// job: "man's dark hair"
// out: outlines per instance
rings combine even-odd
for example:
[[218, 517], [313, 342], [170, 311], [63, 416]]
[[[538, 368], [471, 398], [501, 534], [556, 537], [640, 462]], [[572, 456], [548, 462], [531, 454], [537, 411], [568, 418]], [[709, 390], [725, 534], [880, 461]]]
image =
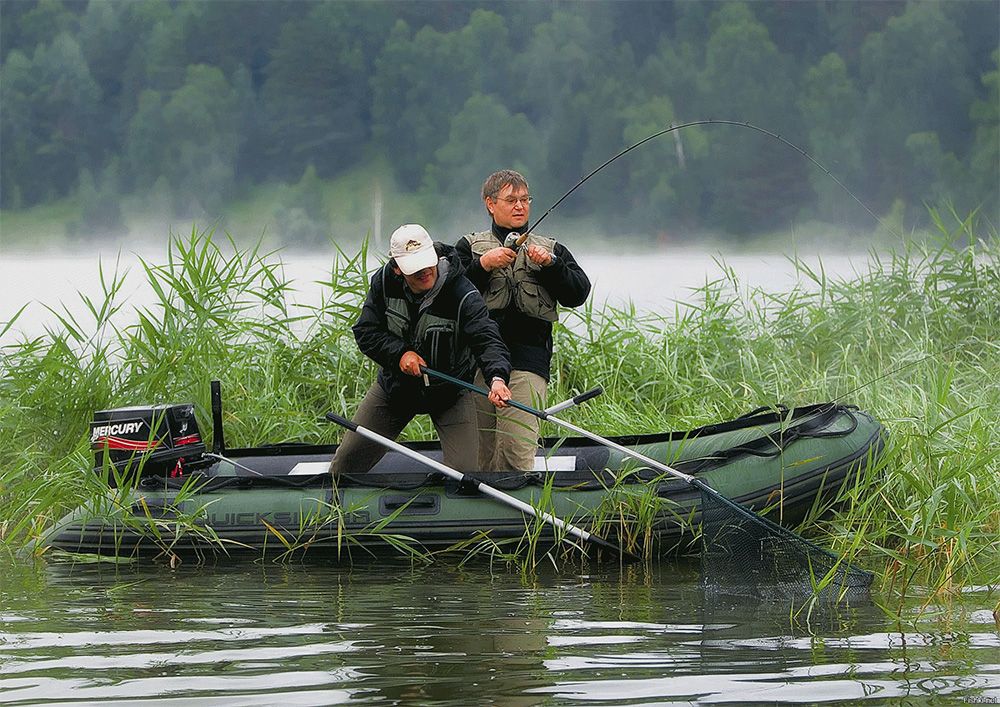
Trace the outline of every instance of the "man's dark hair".
[[528, 190], [528, 184], [525, 178], [518, 172], [513, 170], [505, 169], [493, 173], [485, 180], [482, 190], [482, 199], [488, 198], [495, 199], [502, 188], [508, 184], [515, 190], [521, 187]]

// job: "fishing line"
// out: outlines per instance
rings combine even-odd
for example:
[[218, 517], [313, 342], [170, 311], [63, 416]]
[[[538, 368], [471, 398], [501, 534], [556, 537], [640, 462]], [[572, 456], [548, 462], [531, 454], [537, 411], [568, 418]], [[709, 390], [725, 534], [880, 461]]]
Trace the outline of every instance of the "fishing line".
[[704, 119], [671, 126], [648, 136], [621, 151], [609, 159], [585, 176], [560, 198], [532, 225], [524, 232], [525, 236], [529, 234], [554, 210], [567, 198], [588, 180], [603, 169], [621, 157], [642, 145], [660, 136], [689, 127], [704, 125], [730, 125], [749, 129], [770, 137], [789, 147], [803, 156], [816, 166], [829, 177], [882, 226], [894, 232], [891, 228], [824, 166], [803, 149], [776, 133], [744, 121], [713, 119]]
[[930, 353], [915, 360], [897, 366], [874, 378], [863, 383], [832, 400], [831, 403], [836, 403], [875, 383], [895, 375], [902, 371], [936, 357], [941, 356], [951, 351], [962, 347], [965, 342], [954, 344], [938, 352]]

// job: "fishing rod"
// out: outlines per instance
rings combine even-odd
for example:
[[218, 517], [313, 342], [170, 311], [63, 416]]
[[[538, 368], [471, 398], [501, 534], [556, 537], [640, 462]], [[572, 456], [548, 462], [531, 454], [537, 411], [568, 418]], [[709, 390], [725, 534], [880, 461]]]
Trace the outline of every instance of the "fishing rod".
[[[718, 119], [703, 119], [670, 126], [654, 133], [625, 148], [601, 164], [583, 177], [564, 194], [522, 233], [517, 235], [513, 248], [516, 250], [542, 221], [566, 199], [591, 178], [606, 167], [633, 150], [658, 137], [686, 128], [703, 125], [729, 125], [747, 129], [757, 132], [780, 142], [803, 156], [830, 178], [877, 222], [889, 230], [895, 231], [876, 214], [828, 169], [805, 150], [779, 134], [745, 121]], [[946, 353], [961, 346], [956, 344], [939, 352], [899, 365], [839, 396], [831, 402], [835, 403], [862, 389], [933, 357]]]
[[704, 119], [671, 126], [650, 135], [617, 153], [581, 179], [541, 215], [534, 224], [530, 225], [518, 239], [519, 246], [537, 226], [567, 198], [592, 177], [609, 165], [631, 151], [660, 136], [694, 126], [707, 125], [730, 125], [752, 130], [778, 141], [802, 155], [829, 177], [882, 226], [893, 230], [834, 175], [824, 166], [803, 149], [778, 134], [745, 121], [714, 119]]

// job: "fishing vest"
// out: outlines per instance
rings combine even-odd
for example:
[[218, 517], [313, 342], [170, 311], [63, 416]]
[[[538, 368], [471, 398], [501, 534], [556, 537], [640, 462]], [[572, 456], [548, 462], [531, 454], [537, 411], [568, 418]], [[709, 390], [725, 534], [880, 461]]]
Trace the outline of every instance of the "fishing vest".
[[[404, 341], [424, 358], [430, 368], [448, 372], [457, 372], [471, 370], [476, 366], [471, 348], [460, 343], [461, 311], [466, 299], [476, 291], [471, 289], [459, 300], [454, 319], [430, 312], [433, 301], [419, 303], [416, 323], [411, 321], [410, 307], [407, 298], [385, 295], [386, 319], [389, 331]], [[383, 293], [388, 293], [387, 268], [383, 272]]]
[[[526, 241], [518, 251], [514, 262], [509, 266], [490, 271], [486, 291], [483, 296], [489, 310], [501, 310], [507, 307], [512, 299], [517, 309], [529, 316], [551, 322], [559, 320], [555, 300], [545, 287], [536, 279], [536, 273], [542, 268], [527, 257], [526, 245], [538, 245], [551, 254], [554, 250], [557, 241], [530, 233]], [[470, 234], [465, 236], [471, 247], [473, 253], [479, 256], [500, 245], [491, 231]]]

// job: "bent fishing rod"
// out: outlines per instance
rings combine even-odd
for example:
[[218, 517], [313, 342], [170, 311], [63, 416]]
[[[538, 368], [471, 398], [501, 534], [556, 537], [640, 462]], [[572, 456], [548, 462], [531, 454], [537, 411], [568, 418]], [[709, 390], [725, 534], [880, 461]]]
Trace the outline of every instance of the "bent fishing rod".
[[624, 149], [604, 162], [581, 179], [563, 195], [517, 238], [516, 246], [520, 246], [539, 224], [567, 198], [592, 177], [609, 165], [638, 147], [660, 136], [691, 127], [703, 125], [731, 125], [752, 130], [776, 140], [802, 155], [829, 177], [883, 227], [890, 227], [823, 165], [802, 148], [776, 133], [745, 121], [714, 119], [704, 119], [671, 126], [650, 135]]

